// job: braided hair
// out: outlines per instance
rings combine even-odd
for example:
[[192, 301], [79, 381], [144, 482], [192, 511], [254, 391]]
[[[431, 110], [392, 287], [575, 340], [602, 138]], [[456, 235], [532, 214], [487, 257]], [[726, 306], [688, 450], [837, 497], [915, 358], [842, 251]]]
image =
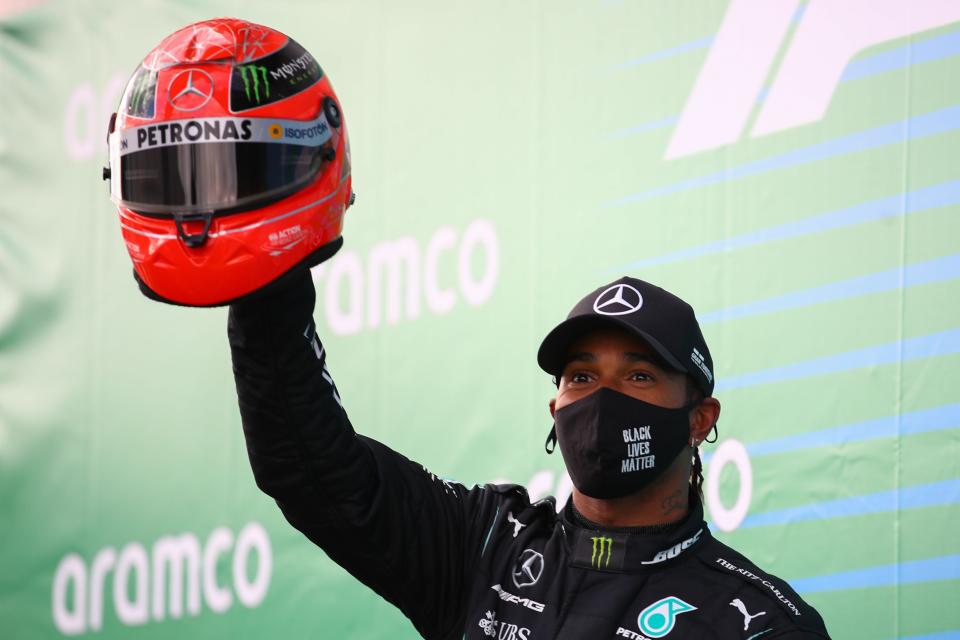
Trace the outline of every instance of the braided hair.
[[[691, 472], [689, 481], [696, 492], [701, 502], [703, 502], [703, 485], [704, 481], [703, 472], [703, 467], [699, 451], [698, 444], [693, 445], [692, 462]], [[686, 402], [689, 407], [700, 403], [705, 397], [704, 393], [697, 385], [693, 378], [688, 375], [686, 376], [687, 392]]]

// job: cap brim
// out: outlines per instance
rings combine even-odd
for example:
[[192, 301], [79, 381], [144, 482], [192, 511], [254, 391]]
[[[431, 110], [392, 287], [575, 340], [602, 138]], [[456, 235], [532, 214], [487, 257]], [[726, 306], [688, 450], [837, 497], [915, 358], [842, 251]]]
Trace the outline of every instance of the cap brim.
[[638, 337], [648, 343], [663, 360], [677, 371], [686, 373], [687, 369], [660, 343], [648, 333], [614, 316], [606, 316], [591, 314], [586, 314], [569, 318], [558, 325], [546, 335], [538, 351], [537, 358], [539, 366], [549, 374], [559, 376], [567, 362], [569, 348], [572, 342], [588, 332], [600, 329], [618, 328]]

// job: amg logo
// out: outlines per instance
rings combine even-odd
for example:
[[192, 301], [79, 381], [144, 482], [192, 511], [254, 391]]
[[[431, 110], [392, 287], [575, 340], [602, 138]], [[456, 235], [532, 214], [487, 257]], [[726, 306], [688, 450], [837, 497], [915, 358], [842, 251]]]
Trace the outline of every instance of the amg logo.
[[523, 606], [538, 613], [544, 611], [545, 605], [541, 603], [531, 600], [528, 598], [524, 598], [511, 594], [503, 589], [499, 583], [490, 587], [494, 590], [497, 591], [501, 600]]

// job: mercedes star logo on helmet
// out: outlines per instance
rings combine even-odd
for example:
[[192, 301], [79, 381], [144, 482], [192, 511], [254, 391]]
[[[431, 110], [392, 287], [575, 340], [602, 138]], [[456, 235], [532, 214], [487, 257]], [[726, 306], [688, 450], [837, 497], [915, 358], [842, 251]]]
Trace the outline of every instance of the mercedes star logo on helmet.
[[538, 552], [531, 549], [527, 549], [522, 552], [512, 573], [512, 578], [515, 585], [520, 588], [534, 585], [539, 579], [543, 569], [544, 563], [543, 556]]
[[213, 81], [209, 74], [199, 69], [190, 69], [178, 73], [172, 80], [168, 88], [169, 103], [176, 109], [182, 111], [194, 111], [204, 106], [211, 98], [213, 94]]
[[616, 284], [603, 291], [596, 299], [593, 306], [594, 311], [600, 314], [612, 316], [632, 313], [642, 308], [643, 298], [639, 291], [631, 285], [625, 284]]

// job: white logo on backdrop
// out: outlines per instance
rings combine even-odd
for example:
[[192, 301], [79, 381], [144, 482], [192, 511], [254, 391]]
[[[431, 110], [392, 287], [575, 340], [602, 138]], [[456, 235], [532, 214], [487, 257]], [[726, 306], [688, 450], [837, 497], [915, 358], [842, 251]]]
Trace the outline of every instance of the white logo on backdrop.
[[756, 137], [819, 121], [823, 118], [848, 63], [858, 52], [881, 43], [960, 21], [960, 3], [940, 0], [845, 0], [808, 0], [797, 26], [789, 36], [801, 0], [732, 0], [667, 147], [665, 158], [672, 159], [705, 151], [736, 142], [741, 136], [761, 96], [772, 67], [789, 37], [785, 52], [749, 135]]
[[[746, 517], [752, 500], [753, 480], [751, 463], [747, 449], [740, 441], [731, 438], [721, 442], [707, 464], [707, 472], [704, 484], [707, 504], [714, 523], [720, 531], [729, 532], [737, 529]], [[732, 508], [724, 505], [720, 497], [720, 479], [723, 468], [728, 464], [734, 465], [739, 479], [737, 497]]]
[[377, 329], [381, 324], [394, 325], [402, 320], [413, 321], [420, 317], [423, 305], [432, 314], [441, 315], [451, 312], [461, 301], [471, 306], [481, 306], [491, 298], [499, 273], [499, 243], [493, 224], [484, 218], [469, 223], [460, 235], [453, 227], [445, 226], [434, 231], [423, 248], [415, 238], [409, 236], [377, 243], [370, 248], [364, 260], [356, 251], [342, 250], [334, 259], [315, 268], [313, 273], [328, 325], [333, 333], [340, 335], [356, 334], [366, 329]]
[[603, 315], [615, 316], [632, 313], [642, 308], [643, 298], [639, 291], [630, 285], [624, 284], [618, 284], [605, 289], [595, 300], [593, 307], [594, 311]]
[[[74, 635], [103, 629], [104, 599], [112, 592], [113, 610], [122, 625], [137, 626], [170, 618], [177, 619], [184, 615], [195, 616], [201, 614], [201, 600], [211, 612], [222, 613], [233, 606], [234, 598], [247, 608], [259, 607], [265, 597], [270, 583], [272, 570], [272, 550], [266, 530], [258, 522], [249, 522], [236, 536], [226, 527], [218, 527], [212, 531], [203, 546], [194, 533], [160, 537], [149, 550], [138, 542], [130, 542], [118, 550], [113, 547], [102, 548], [94, 555], [89, 567], [79, 554], [71, 553], [62, 558], [58, 565], [53, 579], [52, 614], [55, 627], [64, 635]], [[217, 568], [219, 559], [231, 551], [232, 588], [218, 583]], [[252, 556], [256, 557], [256, 573], [251, 580], [249, 571]], [[107, 589], [112, 574], [112, 589]]]
[[107, 159], [106, 135], [111, 114], [115, 112], [127, 79], [123, 73], [114, 73], [102, 88], [96, 88], [89, 82], [82, 83], [71, 92], [66, 105], [64, 117], [64, 144], [69, 157], [78, 160], [83, 160], [97, 156]]

